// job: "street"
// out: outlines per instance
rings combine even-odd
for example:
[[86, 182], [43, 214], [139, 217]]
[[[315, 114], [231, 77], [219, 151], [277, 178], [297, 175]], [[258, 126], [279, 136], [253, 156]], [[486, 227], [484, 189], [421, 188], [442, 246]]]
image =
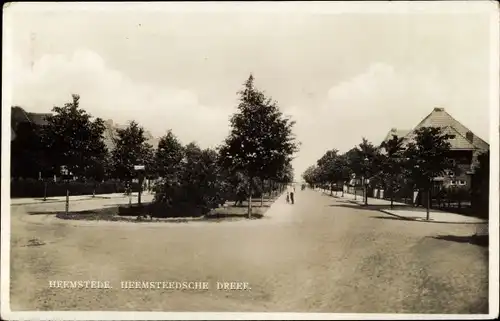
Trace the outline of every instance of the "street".
[[[440, 236], [464, 236], [474, 234], [476, 227], [470, 224], [443, 224], [403, 220], [307, 189], [296, 193], [294, 206], [286, 203], [284, 194], [270, 207], [262, 219], [231, 222], [147, 223], [64, 221], [40, 212], [64, 211], [64, 203], [38, 204], [11, 206], [11, 310], [16, 311], [25, 310], [194, 311], [376, 313], [488, 313], [488, 248], [436, 238]], [[189, 281], [210, 282], [211, 288], [205, 291], [170, 289], [120, 289], [121, 281]], [[49, 280], [90, 280], [109, 281], [113, 289], [73, 289], [49, 288]], [[128, 198], [87, 200], [71, 203], [71, 210], [93, 209], [119, 203], [128, 204]], [[215, 282], [237, 282], [249, 284], [250, 290], [216, 290]], [[32, 238], [45, 245], [27, 246]]]

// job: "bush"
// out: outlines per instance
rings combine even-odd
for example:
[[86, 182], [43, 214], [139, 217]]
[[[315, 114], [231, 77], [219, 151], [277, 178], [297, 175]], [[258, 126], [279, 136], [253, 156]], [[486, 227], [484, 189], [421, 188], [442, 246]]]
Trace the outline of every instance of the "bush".
[[210, 209], [206, 207], [198, 206], [188, 203], [180, 203], [173, 205], [169, 205], [165, 203], [157, 202], [139, 205], [135, 204], [131, 206], [120, 206], [118, 209], [118, 216], [142, 216], [149, 215], [155, 218], [169, 218], [192, 217], [199, 217], [208, 213]]
[[[80, 195], [92, 195], [95, 189], [95, 194], [100, 194], [125, 193], [125, 182], [119, 181], [109, 181], [96, 184], [92, 182], [71, 181], [68, 183], [61, 181], [55, 182], [51, 180], [47, 182], [46, 191], [46, 196], [49, 197], [65, 196], [68, 187], [71, 196]], [[21, 198], [44, 197], [44, 193], [45, 185], [44, 181], [32, 179], [27, 179], [25, 180], [11, 180], [11, 198]], [[132, 183], [132, 191], [135, 192], [139, 191], [139, 184], [135, 183]]]

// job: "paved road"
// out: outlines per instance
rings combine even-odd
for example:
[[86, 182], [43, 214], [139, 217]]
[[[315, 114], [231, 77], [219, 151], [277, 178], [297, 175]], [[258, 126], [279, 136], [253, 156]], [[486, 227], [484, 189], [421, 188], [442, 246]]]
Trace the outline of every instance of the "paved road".
[[[487, 250], [475, 245], [436, 238], [440, 236], [466, 236], [474, 233], [474, 227], [469, 225], [429, 223], [399, 220], [377, 211], [367, 210], [350, 203], [334, 199], [313, 190], [297, 191], [295, 206], [287, 205], [283, 196], [269, 209], [264, 220], [216, 223], [87, 223], [59, 221], [51, 215], [27, 215], [27, 211], [63, 210], [64, 203], [12, 207], [11, 306], [12, 310], [99, 310], [288, 312], [383, 313], [487, 313]], [[209, 281], [211, 289], [205, 291], [160, 289], [120, 290], [120, 280], [155, 281]], [[85, 280], [90, 279], [108, 281], [115, 288], [106, 290], [86, 289], [52, 289], [48, 287], [49, 280]], [[252, 289], [244, 291], [223, 291], [214, 289], [216, 281], [232, 281], [247, 282]], [[91, 200], [72, 205], [79, 209], [95, 208], [113, 204], [118, 200]], [[46, 242], [41, 246], [26, 246], [31, 237]]]

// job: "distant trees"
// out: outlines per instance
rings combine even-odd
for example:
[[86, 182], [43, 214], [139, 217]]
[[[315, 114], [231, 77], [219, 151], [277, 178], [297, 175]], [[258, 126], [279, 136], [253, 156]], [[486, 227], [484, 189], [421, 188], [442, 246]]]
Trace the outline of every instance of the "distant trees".
[[[395, 136], [385, 142], [378, 148], [365, 139], [356, 147], [343, 154], [339, 154], [334, 150], [328, 151], [318, 160], [316, 165], [308, 168], [303, 175], [304, 179], [310, 184], [330, 184], [334, 181], [342, 181], [344, 185], [354, 174], [356, 178], [362, 178], [365, 188], [365, 204], [367, 204], [367, 187], [377, 185], [381, 186], [390, 194], [392, 207], [394, 192], [405, 184], [411, 184], [427, 193], [427, 219], [429, 219], [430, 195], [433, 179], [443, 175], [449, 171], [457, 171], [449, 157], [450, 147], [449, 139], [454, 136], [443, 133], [442, 128], [430, 127], [423, 127], [416, 130], [412, 139], [405, 147], [402, 138]], [[488, 165], [482, 165], [484, 169]], [[366, 179], [370, 179], [369, 184]]]
[[316, 165], [312, 165], [308, 167], [302, 175], [303, 180], [312, 188], [315, 188], [317, 183], [319, 183], [318, 180], [318, 166]]

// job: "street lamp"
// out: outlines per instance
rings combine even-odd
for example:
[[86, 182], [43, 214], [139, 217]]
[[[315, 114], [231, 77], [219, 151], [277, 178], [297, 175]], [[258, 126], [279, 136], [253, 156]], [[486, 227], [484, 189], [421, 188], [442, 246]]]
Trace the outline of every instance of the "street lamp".
[[363, 177], [364, 189], [364, 195], [365, 205], [367, 205], [367, 184], [369, 183], [369, 179], [366, 179], [367, 170], [368, 162], [369, 161], [368, 157], [365, 157], [364, 160], [364, 168], [365, 172]]

